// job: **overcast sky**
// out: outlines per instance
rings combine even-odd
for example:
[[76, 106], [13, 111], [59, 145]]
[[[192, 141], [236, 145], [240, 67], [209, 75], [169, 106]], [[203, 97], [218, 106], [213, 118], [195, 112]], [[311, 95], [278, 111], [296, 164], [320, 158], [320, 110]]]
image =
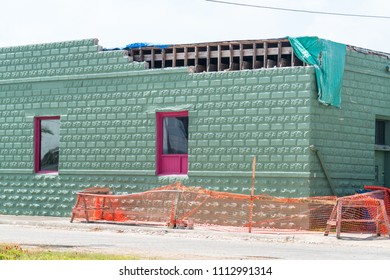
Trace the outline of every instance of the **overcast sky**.
[[[98, 38], [100, 45], [107, 48], [122, 47], [135, 42], [143, 42], [167, 44], [174, 43], [191, 43], [221, 41], [244, 39], [266, 39], [290, 36], [316, 36], [338, 42], [379, 51], [390, 53], [390, 19], [383, 19], [335, 16], [281, 11], [219, 4], [200, 0], [0, 0], [1, 5], [0, 28], [0, 47], [93, 38]], [[386, 0], [224, 0], [226, 1], [256, 5], [338, 13], [390, 16], [390, 1]]]

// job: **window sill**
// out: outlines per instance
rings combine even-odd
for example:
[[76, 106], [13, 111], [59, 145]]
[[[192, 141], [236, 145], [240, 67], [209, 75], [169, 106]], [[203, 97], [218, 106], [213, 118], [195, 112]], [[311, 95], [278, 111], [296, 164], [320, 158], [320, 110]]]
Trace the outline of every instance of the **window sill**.
[[157, 174], [158, 177], [171, 177], [169, 178], [176, 177], [185, 179], [189, 177], [188, 176], [187, 174]]
[[378, 151], [390, 151], [390, 145], [380, 145], [376, 144], [375, 146], [375, 150]]
[[39, 172], [35, 172], [35, 175], [38, 176], [58, 176], [59, 174], [58, 170], [57, 172], [45, 171], [41, 171]]

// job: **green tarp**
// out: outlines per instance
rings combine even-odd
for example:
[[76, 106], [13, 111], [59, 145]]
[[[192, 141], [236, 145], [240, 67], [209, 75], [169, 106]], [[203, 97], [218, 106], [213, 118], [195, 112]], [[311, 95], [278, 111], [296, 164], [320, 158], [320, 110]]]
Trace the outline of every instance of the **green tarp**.
[[297, 57], [304, 62], [310, 65], [314, 65], [318, 90], [318, 101], [327, 105], [332, 105], [337, 107], [341, 107], [341, 92], [344, 68], [345, 63], [346, 47], [344, 44], [337, 43], [327, 40], [321, 39], [317, 37], [288, 37], [294, 52]]

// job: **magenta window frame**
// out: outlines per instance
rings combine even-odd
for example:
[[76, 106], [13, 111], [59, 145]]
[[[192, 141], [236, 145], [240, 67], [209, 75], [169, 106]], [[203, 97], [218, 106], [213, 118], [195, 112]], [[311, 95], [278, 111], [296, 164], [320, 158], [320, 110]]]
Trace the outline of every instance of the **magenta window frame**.
[[[163, 119], [166, 117], [188, 117], [188, 111], [180, 111], [178, 112], [157, 112], [156, 115], [156, 170], [156, 174], [161, 176], [166, 175], [187, 175], [188, 171], [188, 154], [175, 154], [163, 155]], [[178, 165], [180, 165], [180, 171], [168, 172], [164, 171], [164, 165], [165, 160], [176, 160]]]
[[41, 121], [44, 120], [59, 120], [61, 116], [40, 116], [38, 117], [34, 117], [34, 172], [40, 174], [49, 174], [47, 173], [54, 174], [52, 173], [57, 174], [59, 170], [41, 170]]

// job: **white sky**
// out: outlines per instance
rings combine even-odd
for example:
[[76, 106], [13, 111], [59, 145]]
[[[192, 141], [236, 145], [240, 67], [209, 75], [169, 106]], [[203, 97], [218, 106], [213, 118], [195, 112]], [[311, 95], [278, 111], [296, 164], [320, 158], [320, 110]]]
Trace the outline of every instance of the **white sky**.
[[[1, 7], [0, 26], [0, 47], [93, 38], [98, 38], [100, 45], [107, 48], [122, 47], [135, 42], [143, 42], [167, 44], [174, 43], [191, 43], [221, 41], [244, 39], [266, 39], [290, 36], [316, 36], [338, 42], [379, 51], [390, 53], [390, 19], [379, 19], [348, 17], [288, 12], [219, 4], [200, 0], [4, 0], [0, 0]], [[361, 14], [390, 16], [390, 1], [386, 0], [263, 0], [225, 0], [249, 4], [340, 13]]]

